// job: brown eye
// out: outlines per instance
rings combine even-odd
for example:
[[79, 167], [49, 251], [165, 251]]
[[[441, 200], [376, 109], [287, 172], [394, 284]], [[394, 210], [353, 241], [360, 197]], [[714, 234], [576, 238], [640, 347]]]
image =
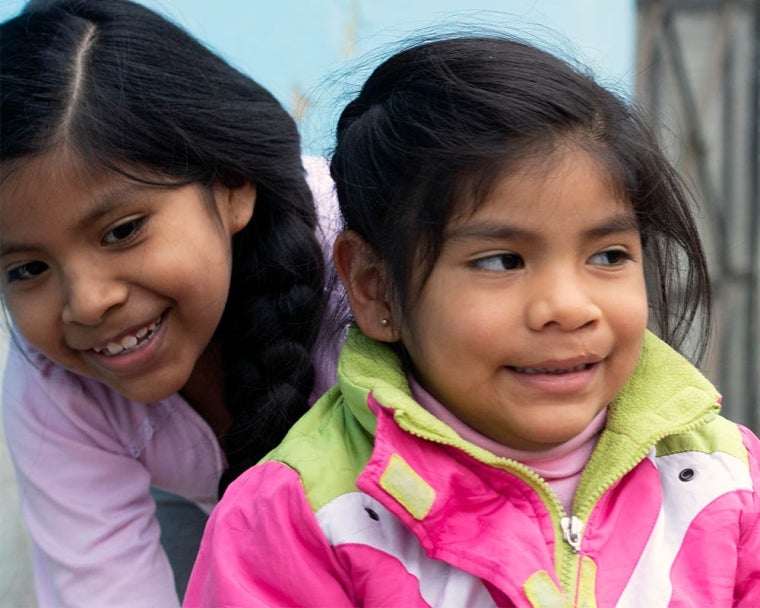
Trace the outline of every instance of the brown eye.
[[520, 255], [508, 252], [488, 256], [475, 260], [473, 263], [475, 267], [494, 272], [500, 272], [519, 269], [525, 266]]
[[619, 249], [611, 249], [596, 254], [590, 259], [591, 263], [607, 266], [617, 266], [628, 260], [633, 259], [626, 251]]
[[18, 266], [8, 271], [6, 278], [6, 283], [11, 283], [17, 281], [23, 281], [30, 280], [42, 274], [48, 269], [48, 265], [43, 262], [37, 261], [32, 261]]
[[117, 244], [123, 243], [128, 241], [140, 231], [144, 224], [146, 218], [140, 217], [128, 221], [118, 225], [106, 233], [101, 242], [106, 245]]

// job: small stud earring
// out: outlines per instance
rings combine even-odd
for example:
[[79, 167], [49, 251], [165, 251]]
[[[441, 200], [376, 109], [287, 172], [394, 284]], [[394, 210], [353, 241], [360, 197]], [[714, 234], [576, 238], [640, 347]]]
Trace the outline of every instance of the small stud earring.
[[389, 320], [386, 318], [382, 318], [380, 321], [380, 325], [383, 327], [387, 327], [389, 324]]

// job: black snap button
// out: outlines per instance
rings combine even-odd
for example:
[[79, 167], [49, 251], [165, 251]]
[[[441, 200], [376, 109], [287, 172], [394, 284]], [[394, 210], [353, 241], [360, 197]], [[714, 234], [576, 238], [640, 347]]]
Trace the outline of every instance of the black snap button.
[[371, 519], [376, 520], [374, 521], [379, 521], [379, 516], [375, 511], [370, 508], [365, 508], [365, 510]]
[[686, 468], [679, 472], [679, 480], [686, 482], [690, 481], [694, 478], [696, 474], [694, 470], [690, 468]]

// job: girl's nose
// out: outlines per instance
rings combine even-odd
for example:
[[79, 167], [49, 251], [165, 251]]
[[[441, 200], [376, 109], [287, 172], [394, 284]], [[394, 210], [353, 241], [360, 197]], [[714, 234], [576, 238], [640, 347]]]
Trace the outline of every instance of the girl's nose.
[[528, 304], [526, 313], [528, 327], [533, 330], [539, 331], [551, 326], [555, 326], [563, 331], [574, 331], [594, 323], [601, 318], [602, 312], [595, 300], [591, 287], [584, 283], [578, 276], [557, 273], [546, 277], [536, 285]]
[[66, 279], [64, 304], [62, 311], [62, 319], [66, 324], [96, 325], [101, 322], [108, 311], [122, 304], [126, 301], [128, 293], [127, 285], [122, 281], [106, 276], [100, 276], [96, 273], [82, 273], [75, 276], [70, 276]]

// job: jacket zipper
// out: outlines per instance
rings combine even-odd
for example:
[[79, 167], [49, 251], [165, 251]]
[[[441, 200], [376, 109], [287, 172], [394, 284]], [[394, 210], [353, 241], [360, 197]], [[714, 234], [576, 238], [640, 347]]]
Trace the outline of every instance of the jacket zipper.
[[563, 538], [575, 553], [580, 552], [581, 540], [581, 533], [584, 526], [584, 522], [574, 515], [569, 517], [562, 517], [560, 521], [560, 526], [563, 533]]

